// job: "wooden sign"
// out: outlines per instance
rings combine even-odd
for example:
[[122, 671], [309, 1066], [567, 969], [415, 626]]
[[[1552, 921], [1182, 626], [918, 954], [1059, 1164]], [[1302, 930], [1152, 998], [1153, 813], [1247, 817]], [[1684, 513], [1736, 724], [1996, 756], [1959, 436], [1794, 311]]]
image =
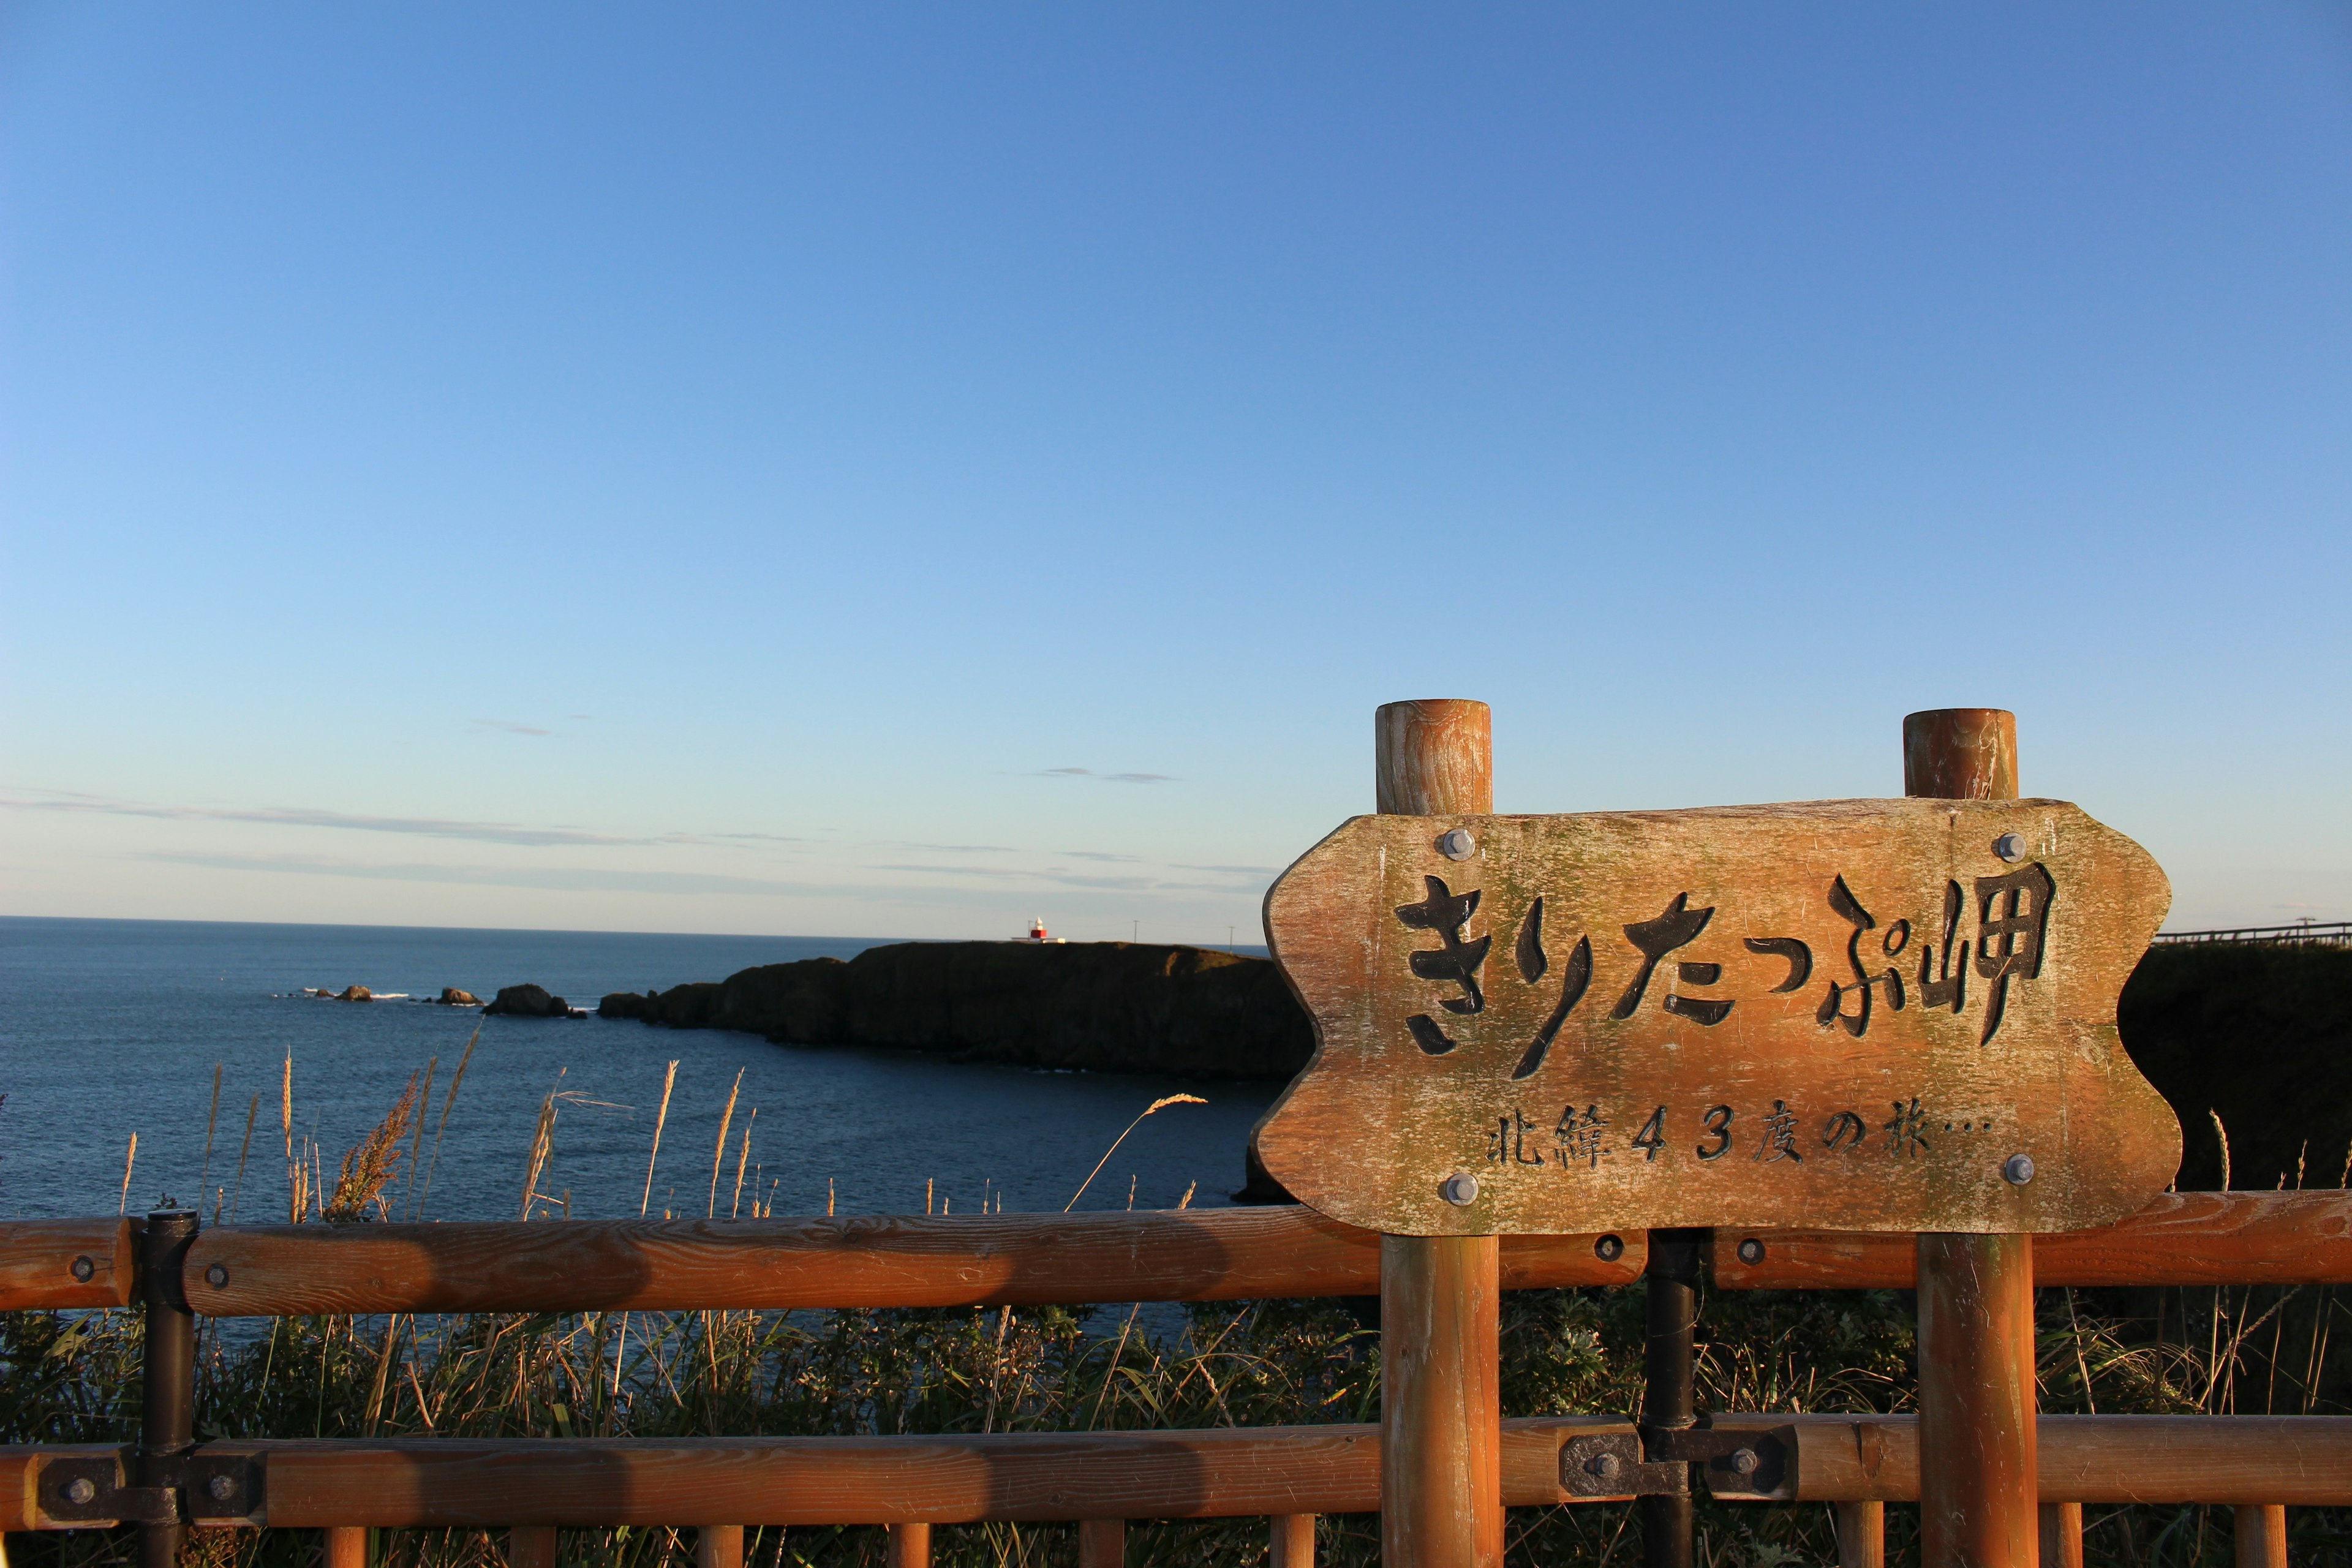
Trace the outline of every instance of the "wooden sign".
[[1265, 1167], [1302, 1201], [1340, 1221], [1392, 1234], [1550, 1234], [1685, 1225], [2003, 1233], [2074, 1229], [2116, 1221], [2167, 1187], [2179, 1161], [2178, 1121], [2120, 1047], [2115, 1002], [2169, 905], [2166, 877], [2140, 847], [2063, 802], [1898, 799], [1552, 816], [1358, 816], [1286, 870], [1266, 898], [1268, 942], [1318, 1028], [1318, 1052], [1255, 1134]]

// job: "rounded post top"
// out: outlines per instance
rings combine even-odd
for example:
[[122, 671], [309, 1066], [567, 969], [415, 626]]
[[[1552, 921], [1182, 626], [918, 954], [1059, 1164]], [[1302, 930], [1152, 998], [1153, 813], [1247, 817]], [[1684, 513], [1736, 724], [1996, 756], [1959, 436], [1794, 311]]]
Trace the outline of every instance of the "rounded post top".
[[1376, 712], [1376, 811], [1385, 815], [1480, 815], [1493, 811], [1491, 712], [1486, 702], [1458, 699], [1432, 699], [1384, 703]]
[[2020, 795], [2015, 714], [2007, 710], [1982, 707], [1922, 710], [1906, 715], [1903, 722], [1905, 794], [1912, 797], [1979, 800], [2012, 800]]

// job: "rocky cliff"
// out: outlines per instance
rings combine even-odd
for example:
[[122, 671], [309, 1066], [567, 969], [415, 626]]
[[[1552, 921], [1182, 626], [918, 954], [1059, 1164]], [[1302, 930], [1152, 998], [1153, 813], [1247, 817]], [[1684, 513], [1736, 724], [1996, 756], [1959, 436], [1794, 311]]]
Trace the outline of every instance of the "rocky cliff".
[[661, 993], [607, 994], [599, 1015], [684, 1027], [740, 1029], [788, 1043], [890, 1046], [1016, 1065], [1205, 1078], [1287, 1079], [1302, 1068], [1313, 1047], [1310, 1026], [1272, 963], [1213, 950], [1120, 942], [1048, 944], [981, 942], [896, 944], [871, 949], [848, 962], [817, 959], [751, 968], [721, 982], [684, 984]]
[[2145, 956], [2122, 994], [2117, 1018], [2124, 1044], [2143, 1072], [2173, 1106], [2182, 1126], [2184, 1154], [2179, 1184], [2187, 1191], [2221, 1187], [2221, 1150], [2212, 1120], [2218, 1115], [2230, 1138], [2230, 1186], [2240, 1189], [2336, 1187], [2352, 1169], [2352, 950], [2311, 946], [2218, 944], [2155, 947]]

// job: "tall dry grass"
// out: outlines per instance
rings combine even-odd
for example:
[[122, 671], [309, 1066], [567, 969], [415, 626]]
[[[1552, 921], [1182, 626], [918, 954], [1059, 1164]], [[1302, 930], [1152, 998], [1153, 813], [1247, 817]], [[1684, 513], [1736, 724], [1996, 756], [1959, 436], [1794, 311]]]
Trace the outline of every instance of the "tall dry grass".
[[[242, 1342], [206, 1323], [200, 1342], [198, 1416], [202, 1437], [829, 1435], [1102, 1430], [1376, 1421], [1381, 1347], [1358, 1302], [1205, 1303], [1147, 1314], [1126, 1303], [1091, 1309], [337, 1317], [283, 1320]], [[2352, 1404], [2345, 1302], [2332, 1289], [2043, 1291], [2038, 1307], [2042, 1406], [2053, 1412], [2347, 1413]], [[1699, 1396], [1713, 1410], [1899, 1411], [1912, 1399], [1916, 1350], [1911, 1302], [1898, 1292], [1711, 1294], [1700, 1319]], [[0, 1314], [0, 1442], [126, 1441], [137, 1428], [137, 1319], [131, 1312]], [[1627, 1412], [1637, 1406], [1643, 1325], [1640, 1291], [1517, 1291], [1503, 1305], [1503, 1398], [1507, 1415]], [[299, 1220], [382, 1218], [405, 1158], [409, 1213], [420, 1213], [471, 1044], [444, 1095], [424, 1177], [416, 1175], [436, 1063], [418, 1073], [321, 1194], [320, 1152], [296, 1139], [290, 1060], [281, 1081], [288, 1212]], [[2125, 1568], [2231, 1562], [2227, 1510], [2136, 1508], [2087, 1510], [2088, 1561]], [[1826, 1507], [1700, 1507], [1699, 1561], [1710, 1568], [1776, 1568], [1837, 1560]], [[1507, 1554], [1511, 1563], [1633, 1564], [1640, 1547], [1629, 1508], [1612, 1505], [1513, 1511]], [[1131, 1564], [1260, 1564], [1267, 1553], [1263, 1521], [1139, 1524], [1129, 1533]], [[1069, 1527], [993, 1524], [937, 1531], [934, 1558], [947, 1568], [1025, 1568], [1073, 1560]], [[882, 1563], [879, 1529], [754, 1530], [753, 1568]], [[564, 1561], [601, 1568], [683, 1568], [692, 1531], [601, 1528], [563, 1532]], [[495, 1568], [505, 1557], [496, 1531], [383, 1531], [373, 1547], [379, 1568]], [[192, 1542], [188, 1568], [308, 1568], [320, 1547], [304, 1532], [204, 1531]], [[89, 1568], [131, 1561], [131, 1536], [119, 1531], [11, 1538], [15, 1568]], [[541, 1222], [563, 1211], [539, 1190], [562, 1110], [583, 1099], [551, 1089], [529, 1134], [522, 1212]], [[2352, 1534], [2340, 1513], [2296, 1510], [2294, 1562], [2352, 1564]], [[1321, 1556], [1336, 1565], [1377, 1562], [1377, 1521], [1351, 1516], [1321, 1522]], [[1889, 1509], [1890, 1561], [1916, 1560], [1914, 1510]], [[640, 1201], [647, 1208], [677, 1078], [670, 1065]], [[715, 1147], [706, 1209], [714, 1214], [740, 1079]], [[751, 1137], [747, 1117], [730, 1212], [740, 1208]], [[1150, 1104], [1132, 1126], [1190, 1096]]]

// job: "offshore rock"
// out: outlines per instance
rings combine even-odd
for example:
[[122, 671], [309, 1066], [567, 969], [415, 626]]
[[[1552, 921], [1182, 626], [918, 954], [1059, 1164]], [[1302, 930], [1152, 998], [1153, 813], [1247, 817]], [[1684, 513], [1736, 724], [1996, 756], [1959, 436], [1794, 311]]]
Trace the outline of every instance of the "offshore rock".
[[933, 1052], [959, 1060], [1199, 1078], [1284, 1079], [1297, 1073], [1313, 1049], [1311, 1027], [1272, 963], [1207, 949], [1120, 942], [1037, 944], [1011, 942], [898, 943], [871, 949], [848, 963], [824, 958], [746, 969], [722, 983], [697, 983], [644, 994], [619, 993], [603, 998], [599, 1015], [684, 1027], [741, 1029], [790, 1044], [883, 1046]]
[[470, 1006], [482, 1005], [481, 999], [460, 988], [444, 987], [433, 1005]]
[[485, 1015], [499, 1015], [531, 1017], [562, 1017], [569, 1016], [572, 1011], [563, 998], [552, 995], [542, 987], [532, 984], [500, 988], [493, 1001], [484, 1008]]
[[369, 1002], [373, 999], [372, 991], [364, 985], [353, 984], [336, 995], [334, 999], [346, 1002]]

